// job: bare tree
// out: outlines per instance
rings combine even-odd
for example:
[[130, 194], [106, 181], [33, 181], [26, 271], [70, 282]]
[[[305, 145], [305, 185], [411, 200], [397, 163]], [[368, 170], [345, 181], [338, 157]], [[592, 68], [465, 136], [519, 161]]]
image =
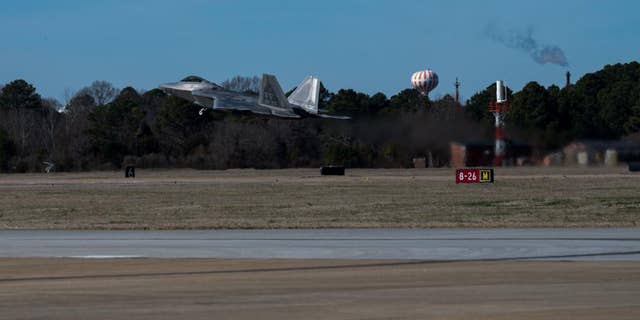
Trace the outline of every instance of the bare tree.
[[42, 117], [43, 124], [40, 130], [40, 132], [43, 137], [42, 141], [49, 156], [49, 158], [53, 158], [56, 153], [56, 142], [57, 134], [61, 116], [60, 113], [62, 106], [56, 99], [48, 98], [43, 100], [43, 119]]
[[36, 110], [34, 110], [23, 108], [11, 108], [7, 118], [7, 122], [9, 125], [9, 131], [14, 140], [17, 144], [18, 149], [21, 156], [29, 154], [38, 142], [34, 135], [37, 122]]
[[69, 101], [66, 105], [64, 110], [62, 140], [64, 143], [61, 148], [65, 159], [65, 165], [73, 168], [77, 170], [82, 168], [82, 163], [85, 158], [84, 152], [88, 145], [89, 141], [86, 132], [89, 126], [89, 115], [95, 107], [95, 101], [92, 96], [78, 92]]
[[64, 89], [64, 101], [63, 101], [65, 109], [68, 107], [72, 100], [76, 95], [76, 92], [72, 89], [68, 87]]
[[88, 95], [92, 97], [97, 105], [103, 105], [108, 103], [112, 101], [118, 94], [119, 90], [110, 83], [106, 81], [95, 81], [88, 87], [86, 87], [77, 92], [75, 96]]
[[221, 84], [225, 89], [238, 92], [249, 92], [258, 93], [259, 91], [261, 80], [259, 77], [255, 76], [251, 77], [236, 76], [232, 78], [227, 80], [226, 80]]

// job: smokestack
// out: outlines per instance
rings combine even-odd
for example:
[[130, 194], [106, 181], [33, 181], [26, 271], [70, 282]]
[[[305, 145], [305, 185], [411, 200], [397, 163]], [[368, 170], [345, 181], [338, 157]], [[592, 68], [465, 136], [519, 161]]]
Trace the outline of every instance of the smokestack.
[[571, 86], [571, 79], [570, 81], [571, 74], [568, 70], [566, 73], [566, 83], [565, 88], [567, 88]]
[[458, 103], [459, 103], [459, 90], [460, 84], [458, 80], [458, 78], [456, 78], [455, 87], [455, 102]]

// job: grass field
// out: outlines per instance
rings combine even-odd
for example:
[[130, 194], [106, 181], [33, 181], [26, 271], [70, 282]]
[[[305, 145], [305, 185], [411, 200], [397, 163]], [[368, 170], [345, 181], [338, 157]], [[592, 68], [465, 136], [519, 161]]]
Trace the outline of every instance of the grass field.
[[0, 175], [0, 229], [28, 228], [49, 229], [149, 229], [260, 228], [375, 228], [387, 227], [408, 228], [455, 227], [593, 227], [638, 226], [640, 222], [640, 175], [629, 173], [624, 167], [614, 168], [496, 168], [496, 184], [472, 185], [455, 185], [453, 169], [396, 169], [348, 170], [345, 177], [322, 177], [317, 169], [199, 171], [191, 170], [138, 170], [136, 179], [125, 179], [122, 172], [108, 172]]

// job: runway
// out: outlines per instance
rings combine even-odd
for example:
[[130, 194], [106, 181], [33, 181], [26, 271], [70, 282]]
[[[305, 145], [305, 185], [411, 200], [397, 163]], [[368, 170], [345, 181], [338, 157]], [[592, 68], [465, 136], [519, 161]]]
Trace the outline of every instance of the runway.
[[62, 257], [85, 258], [214, 258], [237, 259], [371, 259], [447, 261], [498, 261], [521, 260], [602, 261], [640, 261], [640, 229], [629, 228], [605, 229], [384, 229], [240, 230], [212, 230], [200, 231], [192, 230], [170, 231], [67, 231], [45, 230], [10, 230], [0, 231], [0, 257]]
[[222, 230], [192, 231], [0, 231], [0, 307], [5, 318], [100, 319], [136, 318], [141, 319], [210, 319], [212, 314], [221, 319], [401, 319], [547, 319], [564, 318], [597, 319], [639, 319], [640, 305], [637, 298], [640, 294], [640, 229], [337, 229], [324, 230]]

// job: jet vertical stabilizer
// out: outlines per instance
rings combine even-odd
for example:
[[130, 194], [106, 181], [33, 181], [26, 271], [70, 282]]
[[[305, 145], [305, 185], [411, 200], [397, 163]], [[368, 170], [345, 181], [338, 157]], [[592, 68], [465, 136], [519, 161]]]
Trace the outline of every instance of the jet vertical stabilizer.
[[265, 106], [278, 108], [288, 110], [290, 110], [289, 104], [275, 76], [266, 74], [264, 74], [261, 84], [261, 88], [259, 94], [258, 103]]
[[312, 114], [318, 114], [318, 110], [320, 87], [320, 82], [318, 78], [311, 76], [309, 76], [300, 83], [292, 94], [288, 98], [289, 103], [302, 108], [306, 111]]

